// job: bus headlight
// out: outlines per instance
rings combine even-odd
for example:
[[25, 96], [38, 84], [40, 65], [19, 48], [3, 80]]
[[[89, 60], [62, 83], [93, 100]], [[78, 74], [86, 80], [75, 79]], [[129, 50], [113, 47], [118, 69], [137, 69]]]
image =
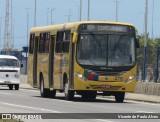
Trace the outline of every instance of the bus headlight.
[[16, 76], [14, 77], [18, 79], [19, 78], [19, 74], [17, 72], [14, 76]]
[[135, 79], [135, 75], [134, 75], [132, 76], [131, 76], [127, 79], [125, 81], [126, 83], [129, 82], [133, 81]]
[[87, 81], [87, 77], [86, 79], [82, 74], [75, 72], [75, 76], [76, 76], [81, 79], [85, 81]]

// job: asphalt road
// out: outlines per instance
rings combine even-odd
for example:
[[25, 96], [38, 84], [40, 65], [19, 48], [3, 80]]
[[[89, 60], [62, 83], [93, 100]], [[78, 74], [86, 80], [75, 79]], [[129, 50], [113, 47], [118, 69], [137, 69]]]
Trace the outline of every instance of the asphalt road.
[[[83, 101], [80, 96], [76, 95], [75, 101], [66, 101], [64, 98], [64, 94], [60, 93], [57, 93], [55, 99], [49, 98], [41, 98], [38, 90], [32, 90], [20, 89], [19, 91], [13, 90], [12, 91], [8, 90], [8, 87], [1, 87], [0, 85], [0, 113], [58, 113], [61, 117], [61, 113], [125, 113], [126, 115], [129, 113], [141, 113], [145, 114], [152, 113], [160, 113], [160, 104], [146, 103], [142, 102], [130, 101], [126, 101], [123, 103], [115, 103], [115, 100], [111, 98], [103, 98], [99, 96], [97, 98], [95, 101]], [[76, 122], [122, 122], [127, 121], [125, 122], [131, 121], [135, 122], [135, 120], [133, 119], [128, 119], [130, 120], [124, 119], [111, 119], [100, 118], [96, 119], [76, 119]], [[152, 122], [156, 121], [158, 122], [160, 120], [154, 119], [155, 120], [147, 119], [136, 120], [137, 121], [148, 121], [148, 122], [152, 121]], [[62, 121], [61, 119], [57, 119], [55, 120], [44, 120], [47, 121], [54, 121], [58, 122]], [[75, 120], [71, 119], [70, 118], [69, 122], [75, 122]], [[31, 121], [35, 121], [33, 120], [25, 120], [23, 121]], [[72, 115], [69, 116], [75, 116], [74, 114]], [[67, 120], [62, 120], [65, 121]]]

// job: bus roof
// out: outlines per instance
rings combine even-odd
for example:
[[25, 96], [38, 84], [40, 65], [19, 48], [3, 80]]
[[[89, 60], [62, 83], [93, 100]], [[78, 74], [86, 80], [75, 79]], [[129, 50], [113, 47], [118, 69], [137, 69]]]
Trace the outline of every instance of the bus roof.
[[124, 25], [133, 26], [134, 28], [134, 25], [132, 24], [120, 22], [116, 22], [104, 21], [79, 21], [81, 22], [77, 22], [67, 23], [54, 25], [46, 26], [35, 27], [31, 28], [31, 32], [30, 30], [31, 33], [36, 32], [42, 32], [43, 31], [44, 32], [50, 30], [54, 30], [52, 29], [57, 30], [64, 30], [71, 29], [75, 29], [81, 24], [93, 24], [91, 23], [98, 24], [111, 24]]
[[7, 55], [0, 55], [0, 59], [5, 58], [10, 59], [14, 59], [18, 60], [15, 56]]

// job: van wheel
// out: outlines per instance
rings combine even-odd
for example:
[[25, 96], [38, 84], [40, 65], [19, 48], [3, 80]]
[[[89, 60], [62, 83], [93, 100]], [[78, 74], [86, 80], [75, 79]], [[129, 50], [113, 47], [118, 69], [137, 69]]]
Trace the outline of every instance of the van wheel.
[[9, 86], [9, 90], [13, 90], [13, 85], [9, 84], [11, 85], [7, 85]]
[[116, 93], [115, 95], [115, 99], [117, 103], [123, 103], [125, 96], [125, 92], [119, 92], [121, 93]]
[[14, 84], [15, 90], [19, 90], [19, 84], [16, 84], [15, 86]]
[[45, 97], [43, 98], [49, 97], [50, 93], [49, 95], [49, 90], [45, 89], [44, 87], [44, 83], [43, 76], [41, 76], [40, 81], [40, 93], [41, 97]]
[[67, 100], [71, 100], [71, 102], [74, 98], [74, 90], [69, 90], [68, 82], [67, 84], [66, 82], [64, 87], [65, 99]]

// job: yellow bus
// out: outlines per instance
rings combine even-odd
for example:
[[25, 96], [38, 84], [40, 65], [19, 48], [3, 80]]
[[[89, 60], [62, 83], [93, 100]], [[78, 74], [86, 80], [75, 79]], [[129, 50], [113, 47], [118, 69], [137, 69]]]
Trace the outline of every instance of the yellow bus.
[[64, 92], [66, 100], [74, 100], [74, 96], [78, 94], [82, 96], [82, 99], [95, 99], [98, 94], [103, 96], [107, 95], [111, 95], [115, 96], [116, 102], [124, 102], [125, 92], [134, 92], [136, 83], [136, 72], [137, 68], [136, 61], [136, 49], [138, 46], [138, 40], [136, 37], [136, 31], [134, 25], [125, 23], [114, 22], [98, 21], [88, 21], [84, 22], [78, 22], [56, 25], [41, 27], [36, 27], [31, 29], [30, 34], [29, 46], [28, 63], [28, 82], [34, 87], [40, 89], [40, 93], [42, 97], [55, 97], [57, 91]]

